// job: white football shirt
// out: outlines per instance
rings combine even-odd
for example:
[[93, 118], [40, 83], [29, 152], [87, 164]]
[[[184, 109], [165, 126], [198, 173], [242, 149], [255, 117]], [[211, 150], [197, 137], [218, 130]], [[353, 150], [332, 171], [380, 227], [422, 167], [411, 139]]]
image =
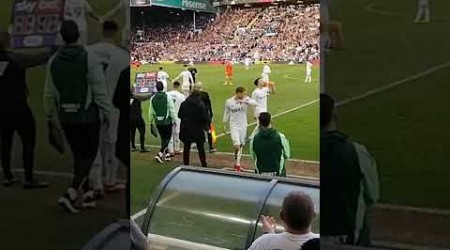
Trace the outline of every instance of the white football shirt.
[[253, 91], [252, 95], [252, 99], [256, 101], [258, 103], [258, 107], [255, 107], [255, 117], [258, 117], [261, 112], [267, 112], [267, 98], [270, 94], [270, 91], [268, 87], [264, 87], [262, 88], [257, 88]]
[[264, 65], [263, 70], [263, 74], [268, 74], [266, 75], [271, 74], [271, 70], [269, 66], [268, 65]]
[[185, 71], [182, 71], [179, 77], [183, 78], [182, 79], [182, 89], [187, 90], [189, 89], [191, 82], [193, 82], [192, 74], [187, 70], [183, 70]]
[[310, 233], [302, 235], [298, 235], [286, 232], [277, 234], [273, 233], [274, 234], [264, 234], [254, 241], [249, 250], [272, 250], [276, 249], [289, 250], [299, 250], [304, 243], [312, 239], [321, 237], [318, 234]]
[[167, 72], [163, 71], [158, 71], [157, 76], [157, 80], [162, 82], [166, 84], [167, 84], [167, 81], [170, 77]]
[[186, 97], [180, 92], [176, 90], [174, 90], [167, 92], [167, 95], [170, 96], [174, 103], [174, 107], [176, 116], [178, 117], [178, 114], [181, 104], [185, 101]]
[[235, 97], [231, 97], [226, 101], [223, 119], [223, 123], [230, 122], [230, 129], [245, 129], [247, 126], [247, 114], [248, 106], [250, 105], [258, 107], [258, 103], [254, 100], [249, 97], [245, 97], [241, 100], [237, 100]]
[[129, 53], [125, 50], [110, 43], [104, 42], [100, 42], [86, 47], [87, 50], [97, 56], [104, 68], [105, 77], [107, 86], [107, 93], [108, 99], [112, 102], [117, 84], [121, 74], [123, 70], [127, 69], [129, 66]]
[[311, 74], [313, 64], [309, 61], [307, 61], [306, 64], [306, 71], [308, 75]]
[[67, 20], [73, 20], [77, 25], [80, 32], [87, 32], [87, 23], [86, 12], [91, 12], [92, 10], [91, 5], [90, 7], [89, 3], [84, 0], [66, 0], [64, 8], [64, 19]]

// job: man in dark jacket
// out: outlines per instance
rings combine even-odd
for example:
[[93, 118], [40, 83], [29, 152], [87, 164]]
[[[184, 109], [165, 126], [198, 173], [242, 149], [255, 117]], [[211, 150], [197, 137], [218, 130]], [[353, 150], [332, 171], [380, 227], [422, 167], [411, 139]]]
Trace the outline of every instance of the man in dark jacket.
[[183, 161], [184, 165], [189, 165], [190, 152], [191, 144], [196, 143], [202, 167], [207, 167], [205, 150], [204, 148], [205, 136], [205, 132], [209, 130], [210, 119], [205, 106], [202, 101], [200, 95], [200, 91], [194, 90], [188, 98], [182, 103], [179, 111], [178, 116], [181, 120], [180, 139], [184, 144], [183, 157]]
[[321, 127], [320, 150], [320, 159], [321, 167], [320, 171], [321, 189], [321, 203], [326, 205], [321, 207], [321, 235], [327, 242], [334, 243], [347, 244], [370, 245], [370, 239], [367, 221], [367, 211], [377, 200], [379, 195], [378, 178], [376, 164], [364, 146], [351, 141], [348, 136], [337, 130], [336, 125], [336, 115], [334, 109], [334, 100], [329, 96], [325, 94], [320, 94], [320, 123]]
[[[195, 85], [195, 89], [200, 92], [200, 95], [201, 99], [205, 106], [207, 110], [207, 112], [211, 121], [213, 120], [213, 113], [211, 101], [210, 97], [208, 93], [209, 92], [204, 91], [201, 82], [199, 82]], [[212, 136], [211, 131], [211, 129], [210, 128], [207, 132], [209, 148], [210, 149], [210, 153], [214, 153], [218, 151], [216, 150], [218, 149], [214, 148]]]
[[21, 139], [23, 148], [22, 156], [25, 173], [25, 180], [23, 185], [24, 189], [43, 188], [48, 187], [48, 183], [38, 182], [33, 176], [34, 158], [34, 154], [36, 139], [36, 124], [34, 116], [28, 104], [28, 91], [26, 83], [26, 69], [43, 64], [49, 59], [51, 53], [47, 52], [34, 55], [24, 55], [8, 52], [10, 38], [9, 34], [5, 32], [0, 32], [0, 127], [1, 149], [1, 164], [3, 168], [4, 178], [3, 186], [10, 186], [17, 182], [11, 171], [11, 153], [14, 133], [17, 132]]
[[145, 126], [145, 122], [142, 116], [142, 112], [141, 99], [137, 97], [134, 93], [134, 87], [131, 91], [130, 100], [131, 105], [130, 110], [130, 122], [129, 120], [130, 128], [131, 151], [136, 151], [137, 149], [135, 144], [136, 128], [139, 132], [140, 138], [140, 152], [142, 153], [149, 152], [149, 151], [145, 146], [145, 132], [146, 134]]
[[287, 160], [290, 156], [290, 149], [289, 142], [284, 135], [271, 127], [271, 115], [266, 112], [260, 113], [258, 118], [259, 122], [259, 132], [251, 139], [250, 146], [250, 153], [255, 165], [255, 172], [257, 173], [276, 176], [286, 176], [286, 169], [285, 165]]

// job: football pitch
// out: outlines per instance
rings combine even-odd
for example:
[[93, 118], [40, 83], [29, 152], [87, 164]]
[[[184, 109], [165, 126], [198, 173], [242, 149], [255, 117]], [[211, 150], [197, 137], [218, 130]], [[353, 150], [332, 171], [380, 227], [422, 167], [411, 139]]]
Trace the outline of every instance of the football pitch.
[[450, 2], [443, 0], [431, 1], [432, 22], [424, 24], [414, 24], [417, 1], [403, 0], [388, 1], [358, 0], [347, 0], [334, 3], [330, 12], [332, 18], [342, 22], [346, 45], [344, 51], [330, 51], [327, 55], [326, 64], [327, 92], [333, 95], [338, 101], [338, 126], [354, 139], [366, 145], [376, 158], [380, 174], [381, 188], [381, 202], [390, 204], [444, 209], [450, 209], [449, 182], [448, 153], [450, 146], [448, 135], [449, 114], [448, 109], [448, 100], [450, 72], [450, 45], [445, 37], [450, 23]]
[[[297, 160], [318, 161], [319, 157], [319, 113], [318, 104], [319, 84], [319, 67], [313, 67], [313, 83], [304, 84], [305, 70], [305, 65], [283, 65], [271, 64], [272, 71], [271, 80], [276, 83], [276, 93], [268, 97], [268, 108], [270, 113], [275, 116], [273, 123], [274, 128], [285, 134], [290, 142], [292, 158]], [[216, 131], [220, 136], [216, 145], [219, 152], [215, 154], [206, 154], [210, 166], [220, 168], [233, 167], [233, 161], [231, 155], [226, 160], [218, 162], [216, 158], [223, 158], [223, 155], [232, 153], [231, 138], [221, 128], [224, 107], [226, 99], [232, 97], [237, 86], [244, 86], [249, 96], [254, 89], [253, 80], [260, 76], [262, 69], [262, 65], [254, 65], [247, 71], [243, 65], [234, 65], [234, 86], [224, 86], [224, 65], [215, 65], [197, 64], [198, 73], [197, 82], [202, 82], [204, 90], [210, 94], [212, 102], [214, 116], [213, 121], [216, 126]], [[180, 165], [180, 158], [176, 158], [174, 162], [163, 164], [157, 163], [153, 157], [158, 150], [159, 140], [147, 133], [146, 142], [152, 152], [146, 154], [132, 153], [131, 186], [131, 203], [132, 213], [140, 211], [147, 206], [152, 192], [166, 174], [175, 167]], [[169, 65], [144, 65], [133, 71], [131, 75], [133, 84], [136, 72], [151, 72], [156, 71], [162, 66], [172, 79], [178, 76], [183, 69], [183, 64], [167, 64]], [[143, 111], [144, 119], [148, 121], [148, 101], [143, 103]], [[253, 110], [249, 108], [248, 123], [256, 122], [251, 115]], [[248, 135], [254, 130], [254, 125], [248, 127]], [[194, 154], [190, 161], [196, 161], [198, 156]], [[243, 165], [248, 169], [253, 169], [253, 165]], [[243, 152], [248, 154], [248, 145]], [[146, 121], [147, 131], [149, 131], [149, 125]]]
[[[0, 209], [0, 231], [9, 233], [3, 234], [2, 249], [27, 249], [32, 246], [44, 249], [68, 249], [79, 250], [95, 235], [118, 218], [126, 218], [125, 214], [119, 211], [124, 211], [124, 193], [113, 194], [98, 202], [96, 210], [82, 212], [81, 214], [75, 215], [62, 212], [57, 204], [57, 200], [70, 183], [72, 170], [71, 159], [68, 153], [60, 155], [49, 145], [43, 103], [43, 94], [45, 75], [45, 66], [38, 66], [27, 71], [27, 83], [29, 91], [29, 103], [36, 119], [37, 132], [36, 145], [35, 168], [36, 178], [50, 182], [50, 189], [23, 191], [20, 181], [16, 186], [7, 188], [0, 187], [1, 204]], [[6, 31], [11, 19], [12, 0], [0, 1], [0, 31]], [[22, 149], [20, 140], [15, 137], [12, 164], [16, 169], [19, 182], [22, 178], [20, 171], [22, 167], [21, 154]], [[98, 14], [103, 15], [120, 1], [90, 0], [90, 4]], [[94, 22], [89, 22], [90, 41], [94, 41], [100, 38], [100, 25]], [[123, 22], [119, 12], [114, 18], [118, 23]]]

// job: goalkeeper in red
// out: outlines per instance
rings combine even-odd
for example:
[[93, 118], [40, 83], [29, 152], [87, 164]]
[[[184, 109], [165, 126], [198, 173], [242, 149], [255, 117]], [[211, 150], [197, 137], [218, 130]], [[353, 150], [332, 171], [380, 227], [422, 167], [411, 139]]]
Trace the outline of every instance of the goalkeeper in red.
[[253, 137], [250, 143], [250, 153], [255, 165], [255, 172], [260, 174], [276, 176], [286, 177], [286, 162], [290, 156], [290, 149], [289, 142], [285, 136], [285, 135], [272, 128], [271, 123], [271, 115], [266, 112], [261, 112], [258, 118], [260, 129], [258, 133]]

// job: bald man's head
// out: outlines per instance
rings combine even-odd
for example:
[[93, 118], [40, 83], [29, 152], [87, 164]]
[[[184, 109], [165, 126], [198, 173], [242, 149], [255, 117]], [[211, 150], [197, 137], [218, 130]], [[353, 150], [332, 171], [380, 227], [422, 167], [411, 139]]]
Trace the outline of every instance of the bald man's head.
[[286, 225], [290, 230], [301, 231], [309, 230], [310, 227], [315, 216], [314, 204], [310, 196], [303, 192], [297, 191], [290, 192], [284, 199], [282, 207], [281, 216], [282, 219]]

